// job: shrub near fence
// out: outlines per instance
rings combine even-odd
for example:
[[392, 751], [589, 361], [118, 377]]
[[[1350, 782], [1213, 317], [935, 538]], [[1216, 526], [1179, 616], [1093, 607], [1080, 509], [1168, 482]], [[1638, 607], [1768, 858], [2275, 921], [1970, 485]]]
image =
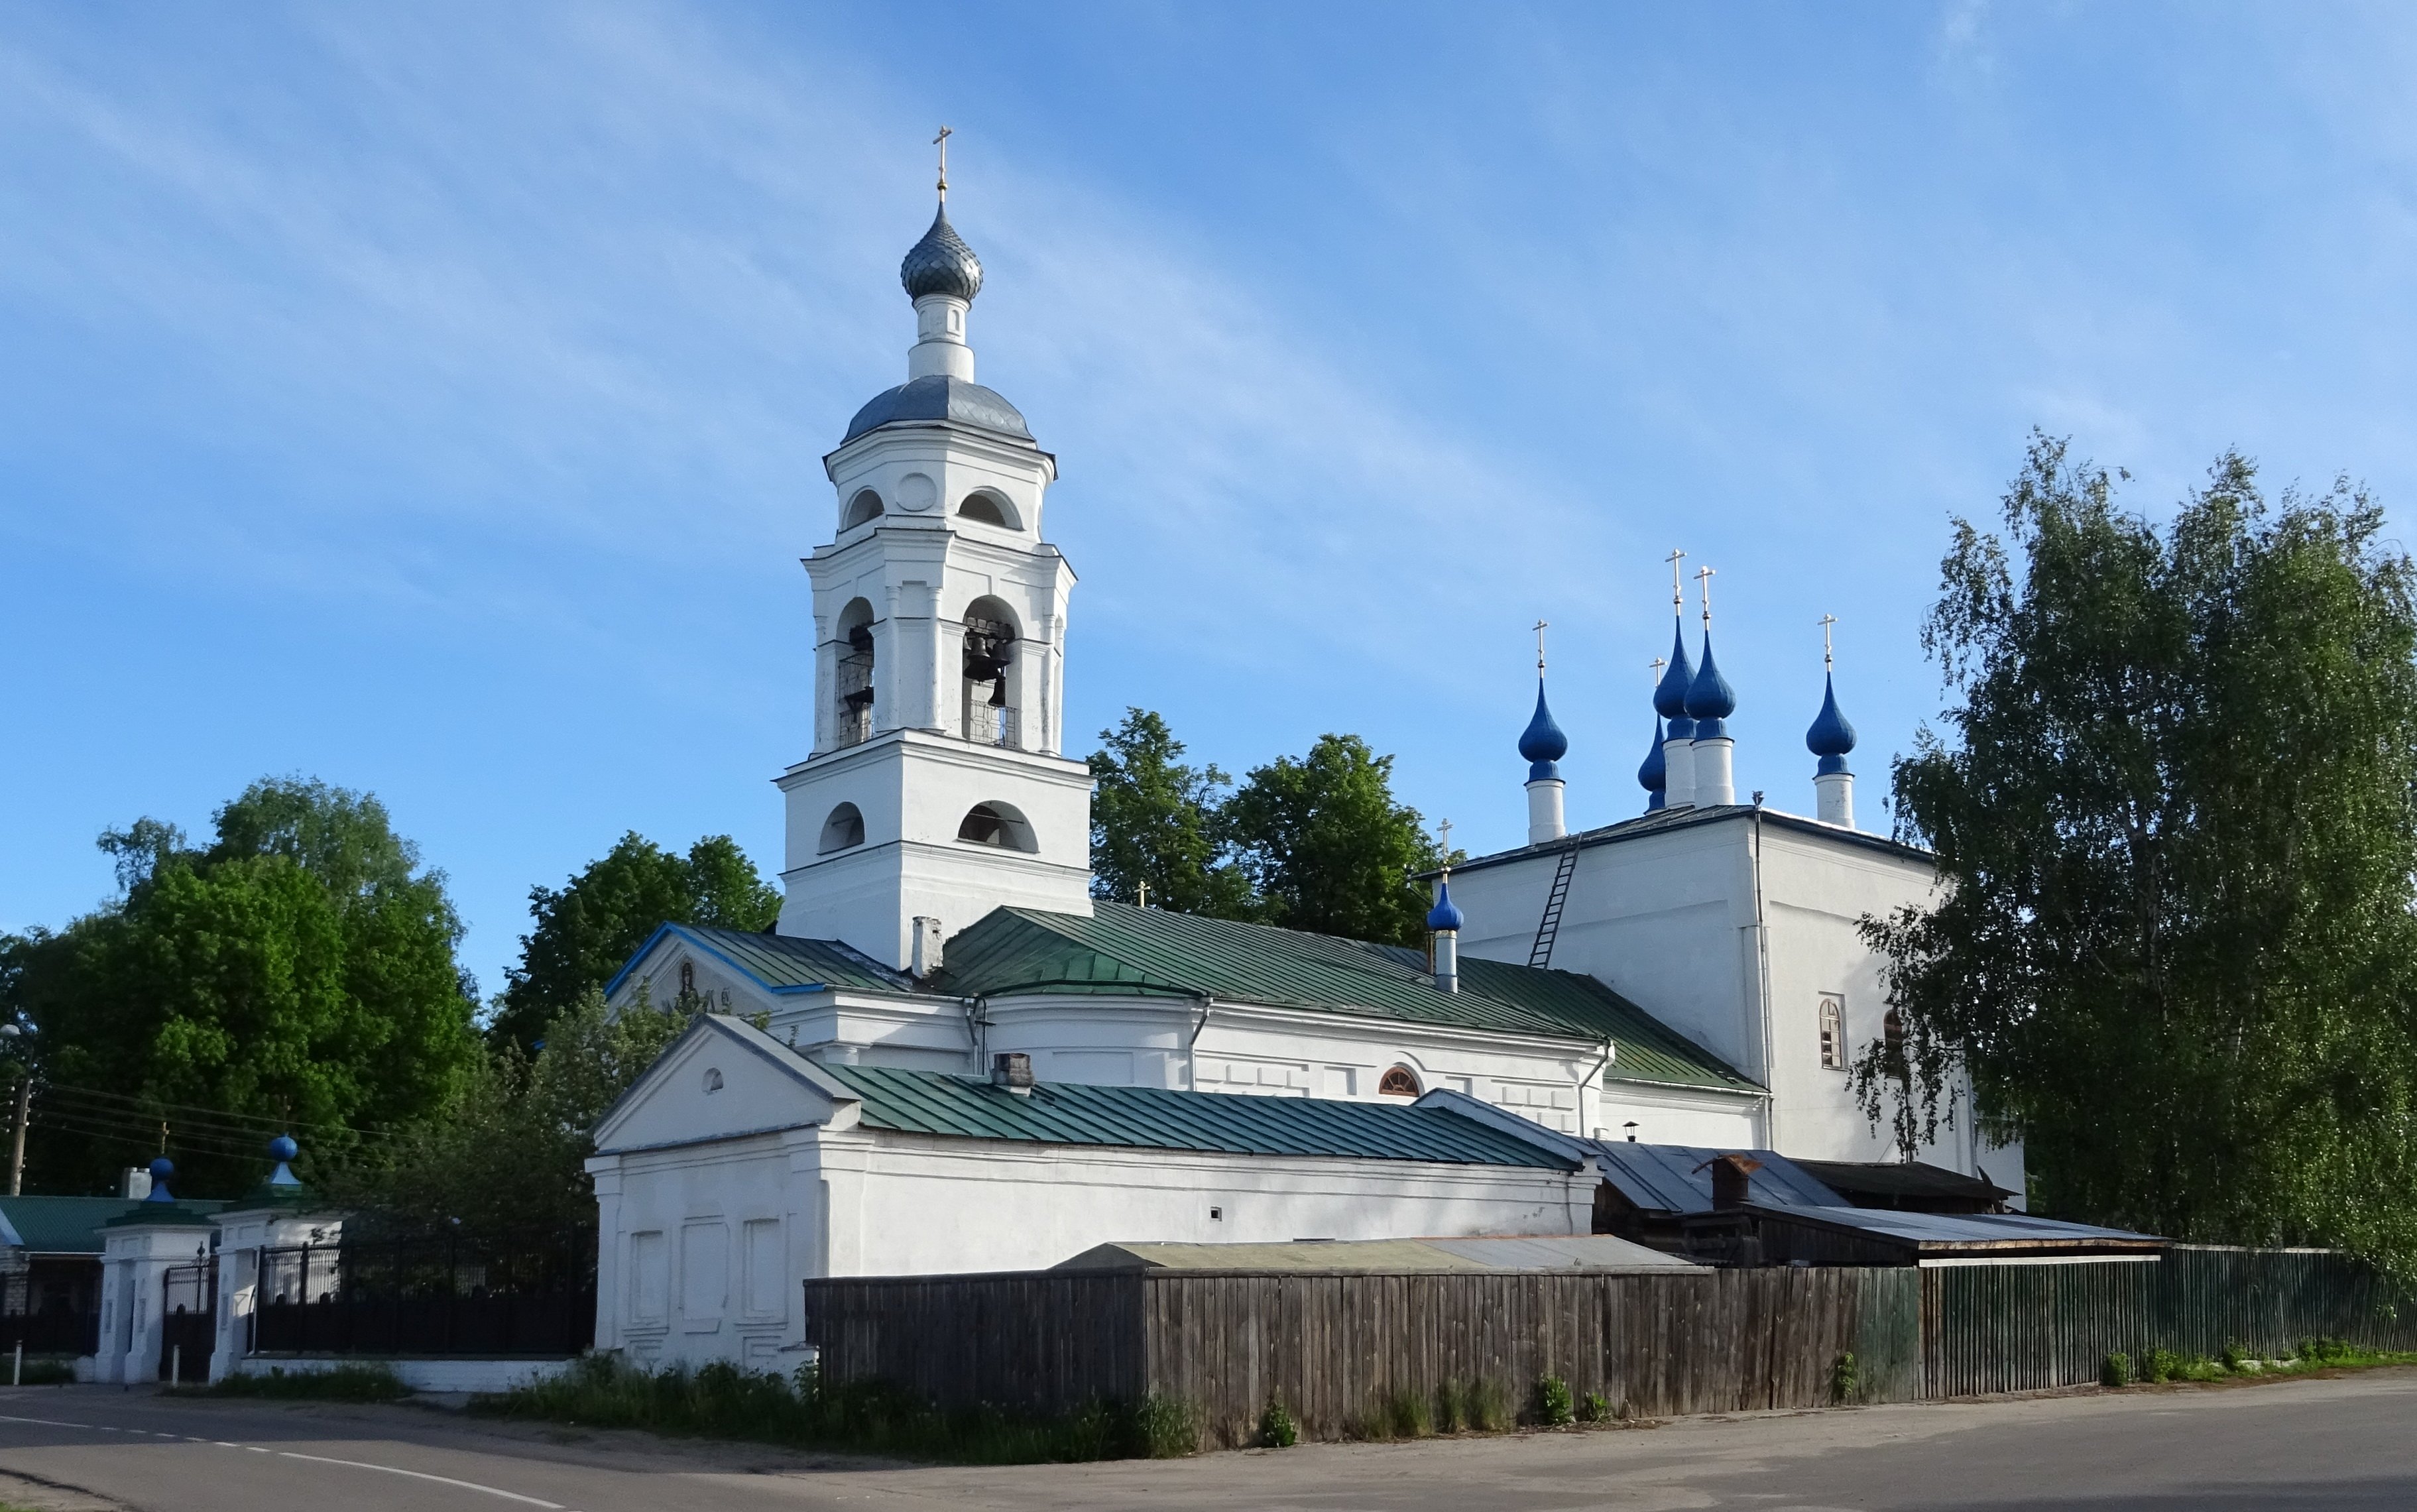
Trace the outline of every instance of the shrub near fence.
[[1397, 1413], [1396, 1404], [1460, 1399], [1481, 1386], [1518, 1404], [1547, 1376], [1635, 1414], [1657, 1414], [1826, 1405], [1839, 1355], [1854, 1353], [1862, 1400], [1908, 1399], [1919, 1394], [1918, 1282], [1911, 1269], [1775, 1269], [1634, 1273], [1142, 1273], [820, 1279], [805, 1282], [807, 1335], [829, 1381], [889, 1380], [950, 1408], [987, 1402], [1024, 1410], [1063, 1411], [1091, 1400], [1174, 1399], [1195, 1411], [1205, 1444], [1252, 1443], [1269, 1401], [1283, 1403], [1305, 1438], [1343, 1438]]

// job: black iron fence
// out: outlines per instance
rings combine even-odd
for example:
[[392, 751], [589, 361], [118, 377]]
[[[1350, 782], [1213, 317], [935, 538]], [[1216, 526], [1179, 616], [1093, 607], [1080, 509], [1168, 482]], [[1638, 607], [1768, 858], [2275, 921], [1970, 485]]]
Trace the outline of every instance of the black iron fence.
[[597, 1295], [597, 1233], [592, 1228], [490, 1241], [458, 1237], [340, 1242], [265, 1250], [250, 1347], [254, 1353], [401, 1355], [561, 1355], [578, 1353], [592, 1344]]
[[99, 1353], [99, 1309], [53, 1307], [27, 1313], [0, 1314], [0, 1353], [12, 1353], [21, 1346], [25, 1354], [91, 1354]]

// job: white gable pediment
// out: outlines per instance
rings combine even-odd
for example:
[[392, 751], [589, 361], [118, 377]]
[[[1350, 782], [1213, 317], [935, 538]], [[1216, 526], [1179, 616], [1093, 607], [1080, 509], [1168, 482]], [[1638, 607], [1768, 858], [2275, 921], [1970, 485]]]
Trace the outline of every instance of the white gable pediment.
[[812, 1125], [838, 1127], [854, 1124], [857, 1101], [810, 1063], [746, 1022], [725, 1015], [701, 1015], [598, 1123], [594, 1138], [600, 1154], [722, 1140]]

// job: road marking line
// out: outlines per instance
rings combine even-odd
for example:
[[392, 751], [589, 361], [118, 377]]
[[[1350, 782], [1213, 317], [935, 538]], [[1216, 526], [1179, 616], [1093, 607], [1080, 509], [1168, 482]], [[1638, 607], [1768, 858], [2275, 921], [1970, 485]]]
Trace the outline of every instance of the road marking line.
[[276, 1451], [280, 1457], [375, 1471], [466, 1489], [508, 1500], [549, 1509], [553, 1512], [568, 1512], [563, 1504], [465, 1480], [367, 1462], [315, 1456], [288, 1451]]
[[[363, 1461], [359, 1461], [211, 1441], [159, 1431], [155, 1436], [173, 1438], [184, 1437], [187, 1442], [236, 1448], [306, 1461], [369, 1470], [455, 1487], [556, 1512], [570, 1512], [563, 1504], [462, 1479]], [[116, 1432], [122, 1429], [110, 1426], [0, 1414], [0, 1422], [17, 1423]], [[125, 1429], [129, 1432], [150, 1433], [154, 1430]]]

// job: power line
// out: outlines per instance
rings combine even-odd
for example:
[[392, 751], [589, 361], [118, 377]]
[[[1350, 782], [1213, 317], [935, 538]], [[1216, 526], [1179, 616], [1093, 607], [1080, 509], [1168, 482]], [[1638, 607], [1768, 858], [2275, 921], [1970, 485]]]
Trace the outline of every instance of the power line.
[[[147, 1148], [155, 1146], [161, 1134], [158, 1125], [129, 1121], [119, 1122], [72, 1111], [38, 1110], [29, 1119], [33, 1126], [89, 1137], [100, 1137]], [[201, 1153], [258, 1159], [263, 1152], [249, 1141], [238, 1142], [206, 1133], [179, 1130], [172, 1123], [167, 1135], [169, 1143]]]
[[240, 1113], [53, 1081], [37, 1082], [38, 1098], [65, 1094], [70, 1097], [88, 1099], [103, 1108], [121, 1109], [146, 1116], [180, 1115], [183, 1120], [221, 1126], [225, 1130], [248, 1136], [267, 1137], [293, 1130], [341, 1133], [370, 1140], [395, 1139], [400, 1131], [389, 1128], [365, 1127], [340, 1123], [278, 1119], [268, 1115]]

